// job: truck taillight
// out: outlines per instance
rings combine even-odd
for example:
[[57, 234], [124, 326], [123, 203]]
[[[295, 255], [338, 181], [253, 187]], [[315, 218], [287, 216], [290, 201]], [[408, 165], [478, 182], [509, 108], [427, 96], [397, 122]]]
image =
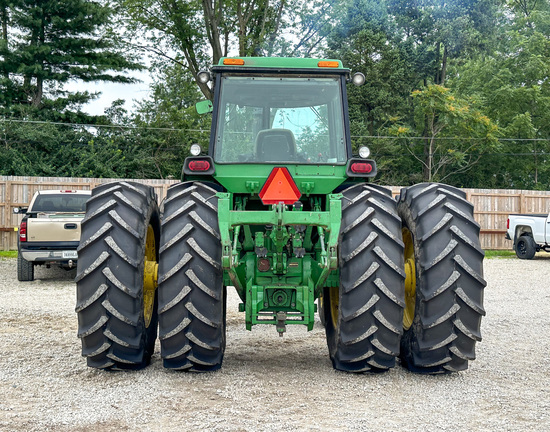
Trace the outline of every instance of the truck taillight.
[[511, 228], [510, 227], [510, 220], [508, 217], [507, 222], [507, 229]]
[[357, 162], [355, 162], [351, 164], [350, 168], [353, 173], [360, 174], [365, 173], [367, 174], [371, 172], [373, 168], [371, 164], [369, 163]]
[[19, 230], [19, 239], [22, 243], [23, 242], [27, 241], [27, 223], [22, 221]]
[[210, 169], [210, 165], [209, 161], [205, 160], [193, 160], [191, 161], [190, 161], [188, 166], [191, 171], [207, 171]]

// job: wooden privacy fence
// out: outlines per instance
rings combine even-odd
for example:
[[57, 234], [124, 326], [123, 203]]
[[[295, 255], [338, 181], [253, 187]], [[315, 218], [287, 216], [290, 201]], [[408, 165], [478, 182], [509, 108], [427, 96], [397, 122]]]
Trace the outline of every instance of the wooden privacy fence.
[[[17, 234], [13, 229], [19, 225], [22, 215], [13, 214], [13, 207], [27, 206], [37, 190], [90, 190], [102, 183], [106, 183], [120, 179], [76, 178], [54, 177], [30, 177], [0, 176], [0, 250], [17, 250]], [[176, 180], [131, 180], [153, 186], [160, 200], [166, 196], [167, 190], [170, 185], [179, 182]]]
[[[512, 249], [511, 241], [505, 240], [507, 215], [516, 213], [537, 214], [548, 213], [550, 209], [550, 191], [504, 190], [474, 189], [464, 189], [467, 195], [468, 200], [474, 204], [475, 218], [481, 226], [481, 244], [484, 249]], [[113, 179], [45, 177], [22, 177], [0, 176], [0, 250], [17, 250], [17, 238], [14, 229], [20, 223], [22, 216], [13, 214], [13, 207], [27, 206], [34, 193], [38, 190], [57, 189], [61, 190], [78, 189], [90, 190], [99, 184], [117, 180]], [[132, 180], [153, 186], [160, 201], [166, 196], [167, 190], [170, 185], [179, 182], [175, 180]], [[399, 193], [400, 187], [391, 187], [394, 195]]]

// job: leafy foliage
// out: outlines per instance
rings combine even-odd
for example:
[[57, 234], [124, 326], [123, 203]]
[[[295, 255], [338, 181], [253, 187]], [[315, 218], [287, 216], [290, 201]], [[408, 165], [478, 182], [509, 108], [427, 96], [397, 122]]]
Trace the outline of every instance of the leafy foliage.
[[[545, 189], [550, 183], [550, 3], [546, 0], [456, 0], [448, 3], [441, 0], [272, 0], [119, 0], [113, 3], [78, 0], [15, 0], [0, 4], [0, 116], [0, 170], [1, 174], [118, 177], [179, 177], [183, 161], [192, 142], [208, 148], [210, 117], [197, 115], [193, 106], [202, 96], [212, 99], [211, 83], [197, 83], [197, 72], [217, 63], [222, 56], [313, 56], [342, 59], [347, 68], [366, 74], [365, 86], [348, 86], [350, 122], [353, 147], [368, 145], [379, 169], [378, 183], [406, 185], [423, 181], [442, 181], [463, 187], [522, 188]], [[122, 101], [115, 101], [103, 116], [91, 117], [81, 107], [98, 95], [82, 91], [68, 92], [65, 85], [70, 82], [133, 81], [126, 72], [139, 69], [139, 57], [145, 52], [151, 55], [153, 81], [149, 95], [132, 113], [125, 112]], [[303, 134], [304, 143], [314, 149], [320, 129]], [[132, 54], [132, 47], [141, 50], [139, 55]]]

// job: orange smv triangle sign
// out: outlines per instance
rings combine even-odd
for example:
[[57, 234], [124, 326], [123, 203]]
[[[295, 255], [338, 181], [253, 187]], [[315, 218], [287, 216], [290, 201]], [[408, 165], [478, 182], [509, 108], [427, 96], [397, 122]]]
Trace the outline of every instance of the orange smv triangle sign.
[[287, 168], [283, 167], [275, 167], [272, 171], [259, 194], [260, 198], [265, 205], [282, 203], [287, 204], [293, 204], [301, 198], [301, 193], [298, 188]]

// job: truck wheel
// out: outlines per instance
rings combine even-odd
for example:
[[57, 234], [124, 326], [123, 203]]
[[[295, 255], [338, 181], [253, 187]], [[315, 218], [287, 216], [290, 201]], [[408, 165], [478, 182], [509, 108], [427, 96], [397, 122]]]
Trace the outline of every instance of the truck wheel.
[[531, 259], [535, 256], [536, 250], [536, 244], [533, 238], [529, 235], [521, 235], [517, 241], [515, 249], [517, 257], [520, 259]]
[[154, 348], [158, 328], [157, 297], [154, 280], [160, 234], [159, 212], [155, 193], [151, 187], [133, 182], [114, 182], [95, 187], [86, 206], [86, 214], [81, 225], [82, 232], [78, 253], [76, 284], [77, 292], [78, 335], [82, 342], [82, 355], [86, 357], [88, 366], [101, 369], [139, 369], [149, 364]]
[[216, 191], [199, 182], [185, 182], [170, 187], [161, 210], [161, 221], [162, 225], [159, 274], [159, 338], [161, 342], [161, 354], [165, 368], [195, 371], [212, 371], [221, 368], [225, 347], [225, 305], [226, 295], [223, 283], [221, 261], [222, 250], [218, 224]]
[[401, 343], [401, 361], [404, 366], [414, 372], [434, 374], [468, 369], [468, 361], [475, 359], [475, 343], [481, 340], [480, 328], [481, 318], [485, 313], [483, 306], [483, 290], [486, 285], [483, 275], [483, 263], [484, 254], [479, 241], [479, 226], [473, 217], [473, 205], [466, 200], [465, 193], [458, 189], [447, 185], [423, 183], [402, 189], [397, 209], [403, 221], [403, 238], [405, 245], [405, 268], [407, 277], [405, 283], [405, 309], [403, 322], [404, 334]]
[[17, 272], [19, 281], [34, 281], [34, 263], [26, 260], [22, 257], [19, 252], [17, 259]]
[[342, 220], [339, 251], [340, 287], [324, 288], [323, 307], [327, 342], [334, 369], [351, 372], [382, 371], [394, 366], [396, 357], [399, 353], [399, 343], [402, 332], [402, 322], [404, 298], [403, 243], [401, 237], [401, 222], [397, 214], [396, 203], [392, 198], [389, 190], [364, 184], [344, 189], [342, 204]]

